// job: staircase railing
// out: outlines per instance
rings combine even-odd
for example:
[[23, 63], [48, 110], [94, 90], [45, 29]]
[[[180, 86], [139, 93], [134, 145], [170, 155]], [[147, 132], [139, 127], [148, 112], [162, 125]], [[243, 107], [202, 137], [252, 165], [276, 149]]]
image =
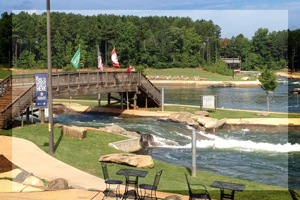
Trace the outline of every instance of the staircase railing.
[[10, 124], [12, 123], [13, 119], [14, 119], [19, 116], [22, 112], [24, 110], [35, 100], [36, 96], [36, 88], [34, 83], [31, 87], [30, 87], [24, 92], [8, 106], [1, 112], [1, 114], [2, 120], [1, 118], [2, 123], [5, 128]]
[[6, 92], [7, 91], [11, 88], [12, 84], [11, 82], [12, 78], [12, 75], [8, 75], [8, 76], [4, 78], [4, 79], [0, 81], [0, 96], [3, 96]]
[[160, 91], [161, 90], [159, 90], [141, 73], [139, 73], [139, 82], [140, 88], [141, 86], [143, 90], [144, 89], [147, 94], [152, 97], [154, 101], [156, 101], [157, 104], [161, 106], [161, 103], [162, 95]]

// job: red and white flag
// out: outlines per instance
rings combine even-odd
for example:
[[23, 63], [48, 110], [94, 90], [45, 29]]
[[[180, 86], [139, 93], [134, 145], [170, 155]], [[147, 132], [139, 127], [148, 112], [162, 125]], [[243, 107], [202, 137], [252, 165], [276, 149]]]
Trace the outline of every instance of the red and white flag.
[[114, 66], [120, 67], [116, 52], [115, 48], [114, 48], [111, 54], [111, 59], [113, 63], [113, 67]]
[[102, 72], [103, 70], [103, 65], [101, 55], [99, 49], [99, 45], [98, 48], [98, 70], [99, 68]]

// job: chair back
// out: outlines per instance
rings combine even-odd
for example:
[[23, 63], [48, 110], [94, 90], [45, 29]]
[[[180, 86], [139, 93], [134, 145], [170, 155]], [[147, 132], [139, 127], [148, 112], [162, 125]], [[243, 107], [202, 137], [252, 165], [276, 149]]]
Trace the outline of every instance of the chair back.
[[189, 190], [189, 194], [191, 194], [191, 189], [189, 181], [187, 175], [185, 173], [187, 183]]
[[158, 172], [157, 171], [154, 181], [153, 186], [157, 187], [159, 183], [162, 173], [163, 170], [162, 170]]
[[294, 190], [290, 189], [289, 190], [289, 191], [291, 195], [293, 200], [300, 200], [300, 195], [297, 194]]
[[109, 178], [107, 167], [107, 164], [105, 162], [101, 162], [102, 169], [104, 177], [104, 180], [108, 180]]

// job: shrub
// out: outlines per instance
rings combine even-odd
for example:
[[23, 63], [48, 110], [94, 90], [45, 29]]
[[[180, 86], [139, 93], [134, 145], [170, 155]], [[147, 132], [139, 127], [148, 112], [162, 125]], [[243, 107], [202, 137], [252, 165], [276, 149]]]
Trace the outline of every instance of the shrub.
[[66, 66], [61, 69], [64, 71], [76, 71], [76, 70], [75, 66], [74, 68], [72, 64], [67, 64]]
[[146, 76], [145, 72], [144, 74], [145, 69], [144, 66], [138, 66], [134, 69], [137, 69], [135, 70], [142, 73], [142, 74]]
[[217, 62], [210, 65], [207, 65], [203, 67], [203, 70], [222, 75], [229, 76], [233, 73], [232, 72], [228, 67], [228, 64], [225, 62], [221, 60], [217, 60]]

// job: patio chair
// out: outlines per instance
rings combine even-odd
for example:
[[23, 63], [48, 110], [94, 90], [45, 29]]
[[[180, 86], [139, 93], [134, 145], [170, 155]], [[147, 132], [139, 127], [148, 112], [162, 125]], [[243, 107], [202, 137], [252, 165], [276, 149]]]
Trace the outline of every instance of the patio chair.
[[[151, 190], [150, 196], [152, 200], [153, 198], [153, 196], [157, 200], [156, 193], [156, 189], [157, 191], [158, 186], [162, 173], [163, 170], [162, 170], [158, 172], [157, 172], [155, 177], [153, 185], [145, 184], [140, 184], [139, 186], [141, 193], [141, 199], [145, 199], [146, 195], [146, 192], [147, 190]], [[144, 189], [144, 194], [142, 190], [142, 189]], [[153, 194], [154, 192], [154, 195]]]
[[119, 180], [111, 180], [110, 181], [108, 172], [107, 168], [107, 164], [104, 162], [101, 163], [101, 164], [104, 177], [105, 182], [106, 184], [106, 188], [104, 192], [103, 191], [104, 195], [103, 200], [104, 198], [109, 196], [110, 192], [113, 192], [113, 189], [110, 188], [110, 185], [116, 185], [115, 191], [116, 197], [117, 200], [119, 198], [117, 197], [122, 197], [122, 195], [120, 193], [120, 184], [124, 183], [123, 182]]
[[196, 199], [207, 199], [211, 200], [211, 199], [207, 190], [205, 186], [201, 184], [190, 184], [188, 178], [186, 174], [185, 173], [187, 184], [188, 184], [189, 192], [189, 200], [191, 200], [195, 198]]
[[291, 195], [293, 200], [300, 200], [300, 195], [296, 193], [293, 189], [289, 189], [289, 191]]

